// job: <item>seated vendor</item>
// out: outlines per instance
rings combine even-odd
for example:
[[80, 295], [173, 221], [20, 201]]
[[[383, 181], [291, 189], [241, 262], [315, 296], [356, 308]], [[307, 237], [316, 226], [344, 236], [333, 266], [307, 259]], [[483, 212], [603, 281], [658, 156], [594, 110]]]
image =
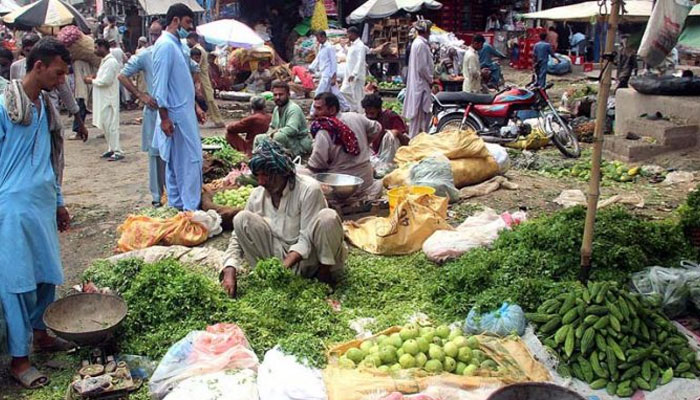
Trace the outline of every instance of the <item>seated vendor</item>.
[[382, 126], [376, 121], [372, 121], [363, 115], [353, 112], [339, 113], [340, 106], [338, 98], [330, 92], [317, 94], [314, 101], [314, 120], [311, 125], [311, 133], [314, 138], [313, 150], [306, 167], [313, 172], [318, 173], [323, 172], [345, 174], [361, 178], [364, 182], [358, 191], [351, 199], [356, 200], [374, 200], [382, 195], [382, 181], [374, 181], [374, 171], [370, 161], [371, 149], [369, 144], [382, 130]]
[[276, 106], [273, 112], [270, 128], [267, 135], [259, 135], [254, 141], [255, 148], [260, 142], [271, 138], [292, 154], [292, 157], [301, 156], [305, 156], [311, 153], [313, 142], [308, 129], [307, 122], [301, 107], [289, 99], [290, 91], [289, 85], [285, 82], [275, 80], [272, 84], [272, 90]]
[[272, 141], [264, 141], [255, 150], [249, 164], [251, 171], [256, 177], [260, 185], [252, 192], [244, 210], [236, 215], [233, 222], [234, 230], [224, 257], [224, 268], [221, 272], [222, 285], [232, 297], [236, 294], [237, 275], [243, 267], [243, 258], [247, 261], [251, 269], [255, 268], [258, 261], [273, 257], [281, 259], [285, 267], [304, 277], [315, 278], [327, 283], [335, 283], [342, 273], [347, 256], [341, 219], [334, 210], [329, 209], [318, 182], [310, 177], [297, 175], [290, 156], [280, 145]]
[[374, 138], [370, 144], [374, 154], [379, 154], [381, 148], [387, 146], [387, 142], [382, 147], [382, 143], [389, 141], [386, 133], [390, 133], [402, 146], [408, 145], [410, 139], [407, 134], [408, 131], [407, 126], [402, 117], [392, 110], [386, 109], [382, 110], [383, 102], [382, 97], [377, 94], [371, 94], [365, 96], [361, 103], [367, 117], [371, 120], [379, 122], [382, 127], [381, 133]]
[[[228, 143], [237, 150], [244, 153], [250, 157], [252, 154], [254, 140], [256, 136], [267, 132], [269, 128], [271, 120], [271, 115], [265, 111], [266, 103], [264, 98], [259, 96], [253, 96], [250, 101], [251, 109], [251, 115], [244, 118], [239, 121], [230, 123], [226, 127], [226, 138]], [[245, 134], [245, 140], [240, 135], [240, 134]]]
[[254, 93], [261, 93], [266, 91], [267, 86], [272, 80], [272, 76], [269, 70], [264, 62], [258, 62], [256, 70], [251, 72], [251, 74], [245, 82], [248, 91]]

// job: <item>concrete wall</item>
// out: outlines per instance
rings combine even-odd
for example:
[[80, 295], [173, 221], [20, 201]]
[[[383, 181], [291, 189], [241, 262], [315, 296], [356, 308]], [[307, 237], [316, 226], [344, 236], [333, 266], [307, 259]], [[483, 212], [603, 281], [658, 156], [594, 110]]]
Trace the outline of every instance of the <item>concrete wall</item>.
[[620, 135], [625, 135], [629, 130], [631, 125], [630, 121], [638, 119], [640, 115], [661, 112], [664, 117], [669, 117], [674, 122], [680, 125], [700, 125], [700, 97], [682, 96], [667, 96], [647, 95], [641, 94], [631, 88], [617, 90], [616, 95], [616, 103], [615, 134]]

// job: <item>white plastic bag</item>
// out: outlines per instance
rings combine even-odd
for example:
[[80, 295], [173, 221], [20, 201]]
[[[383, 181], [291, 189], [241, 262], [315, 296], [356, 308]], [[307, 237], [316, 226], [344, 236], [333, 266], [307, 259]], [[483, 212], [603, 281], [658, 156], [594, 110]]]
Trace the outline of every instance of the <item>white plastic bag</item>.
[[662, 307], [664, 312], [669, 318], [673, 318], [684, 313], [686, 309], [686, 304], [690, 294], [688, 286], [686, 284], [686, 269], [670, 268], [655, 266], [633, 274], [631, 279], [634, 289], [643, 295], [650, 298], [654, 301], [659, 301]]
[[257, 388], [256, 375], [252, 370], [245, 369], [243, 370], [230, 370], [207, 374], [189, 378], [178, 384], [172, 392], [165, 397], [165, 400], [216, 400], [220, 399], [241, 400], [259, 400]]
[[267, 352], [263, 361], [258, 370], [258, 391], [260, 400], [326, 400], [327, 396], [322, 374], [320, 370], [308, 367], [299, 363], [294, 356], [285, 355], [276, 347]]
[[375, 172], [375, 177], [382, 178], [396, 168], [396, 166], [393, 161], [397, 150], [400, 146], [400, 141], [390, 132], [386, 132], [381, 142], [378, 154], [370, 156], [370, 160]]
[[688, 0], [657, 0], [652, 11], [652, 14], [648, 22], [639, 48], [638, 55], [651, 67], [659, 66], [676, 45], [679, 37], [682, 31], [687, 17], [694, 3]]
[[453, 231], [440, 230], [435, 232], [423, 243], [422, 250], [431, 261], [439, 263], [458, 257], [474, 248], [492, 245], [501, 231], [526, 220], [526, 215], [522, 210], [512, 214], [506, 213], [499, 215], [494, 210], [487, 208], [468, 218]]
[[198, 223], [202, 225], [207, 229], [209, 238], [221, 234], [223, 230], [221, 226], [222, 220], [221, 216], [214, 210], [203, 211], [199, 210], [194, 212], [192, 217], [192, 221]]
[[233, 369], [251, 369], [256, 370], [258, 365], [258, 358], [252, 350], [242, 330], [236, 324], [218, 324], [207, 327], [206, 331], [192, 331], [184, 338], [172, 345], [154, 372], [149, 382], [149, 390], [154, 399], [162, 399], [181, 382], [188, 378]]
[[491, 143], [485, 143], [486, 148], [495, 160], [499, 166], [499, 170], [501, 174], [505, 173], [509, 170], [511, 165], [509, 156], [506, 150], [503, 146], [497, 144]]
[[454, 179], [449, 159], [441, 154], [436, 154], [432, 156], [425, 158], [412, 167], [410, 171], [410, 181], [412, 185], [423, 186], [429, 186], [435, 188], [437, 196], [446, 197], [452, 202], [459, 200], [459, 192], [454, 184]]

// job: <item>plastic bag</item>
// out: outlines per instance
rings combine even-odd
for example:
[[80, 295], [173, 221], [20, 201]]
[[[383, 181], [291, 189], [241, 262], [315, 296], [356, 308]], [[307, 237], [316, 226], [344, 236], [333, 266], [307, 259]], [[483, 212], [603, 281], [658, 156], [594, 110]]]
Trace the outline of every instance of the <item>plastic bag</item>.
[[451, 167], [449, 159], [442, 155], [435, 155], [422, 160], [412, 167], [410, 171], [410, 181], [412, 185], [423, 186], [429, 186], [436, 189], [436, 195], [449, 198], [450, 202], [459, 201], [459, 192], [455, 186]]
[[466, 333], [473, 334], [490, 334], [503, 337], [509, 335], [514, 332], [521, 336], [525, 333], [526, 321], [525, 315], [520, 306], [504, 302], [498, 310], [484, 314], [480, 314], [473, 308], [468, 314], [464, 329]]
[[149, 389], [152, 396], [157, 399], [161, 399], [174, 389], [177, 384], [190, 377], [233, 369], [250, 369], [257, 370], [258, 364], [258, 358], [252, 350], [242, 330], [236, 324], [217, 324], [212, 326], [208, 326], [205, 331], [192, 331], [187, 336], [171, 346], [153, 374], [149, 382]]
[[220, 399], [243, 400], [259, 400], [255, 371], [245, 369], [243, 370], [228, 370], [189, 378], [178, 384], [170, 394], [164, 400], [215, 400]]
[[513, 214], [507, 213], [500, 215], [488, 208], [468, 218], [453, 231], [438, 230], [423, 243], [422, 250], [431, 261], [440, 263], [460, 256], [474, 248], [491, 245], [498, 237], [501, 231], [521, 222], [526, 219], [526, 214], [520, 211]]
[[393, 161], [396, 153], [401, 144], [398, 138], [391, 133], [387, 132], [382, 139], [378, 153], [370, 157], [370, 161], [375, 171], [375, 177], [382, 178], [395, 169], [396, 167]]
[[260, 400], [293, 400], [297, 399], [314, 400], [326, 400], [327, 396], [322, 374], [320, 370], [300, 364], [295, 357], [284, 354], [276, 347], [267, 352], [258, 370], [258, 389]]
[[195, 217], [195, 212], [181, 212], [174, 217], [165, 219], [142, 216], [129, 215], [126, 220], [117, 230], [121, 235], [118, 241], [117, 250], [123, 252], [146, 248], [157, 244], [193, 246], [201, 244], [209, 238], [209, 227], [217, 224], [203, 224], [195, 221], [203, 216]]
[[694, 262], [686, 261], [682, 261], [681, 266], [686, 269], [686, 282], [688, 287], [690, 300], [692, 301], [696, 308], [700, 310], [700, 266]]
[[686, 275], [687, 271], [684, 269], [670, 268], [655, 266], [633, 274], [631, 278], [633, 287], [637, 291], [643, 295], [659, 302], [662, 307], [664, 312], [669, 318], [673, 318], [682, 314], [685, 312], [687, 302], [690, 296], [690, 292], [689, 288], [686, 284]]

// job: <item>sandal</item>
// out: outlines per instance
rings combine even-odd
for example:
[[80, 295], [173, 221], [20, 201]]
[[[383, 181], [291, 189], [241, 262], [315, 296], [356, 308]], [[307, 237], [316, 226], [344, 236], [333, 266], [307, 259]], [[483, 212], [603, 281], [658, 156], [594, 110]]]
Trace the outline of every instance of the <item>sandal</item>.
[[17, 376], [11, 372], [10, 374], [12, 377], [14, 379], [26, 389], [38, 389], [45, 386], [49, 383], [48, 377], [40, 372], [33, 366]]
[[78, 347], [74, 343], [57, 337], [55, 337], [53, 343], [47, 346], [42, 346], [34, 345], [34, 350], [38, 353], [46, 353], [67, 352], [75, 349]]

